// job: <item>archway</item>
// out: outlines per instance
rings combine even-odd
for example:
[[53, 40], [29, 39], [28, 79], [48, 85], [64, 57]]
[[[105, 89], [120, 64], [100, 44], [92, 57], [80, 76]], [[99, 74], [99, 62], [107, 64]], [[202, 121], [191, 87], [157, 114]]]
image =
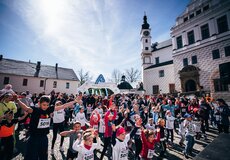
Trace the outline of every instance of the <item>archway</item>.
[[181, 83], [181, 91], [183, 92], [198, 91], [200, 90], [199, 85], [200, 87], [199, 76], [199, 70], [201, 70], [197, 67], [192, 65], [187, 65], [189, 66], [186, 66], [181, 70], [179, 72]]
[[194, 80], [190, 79], [186, 81], [185, 86], [185, 91], [187, 92], [194, 91], [198, 90], [196, 88], [196, 82]]

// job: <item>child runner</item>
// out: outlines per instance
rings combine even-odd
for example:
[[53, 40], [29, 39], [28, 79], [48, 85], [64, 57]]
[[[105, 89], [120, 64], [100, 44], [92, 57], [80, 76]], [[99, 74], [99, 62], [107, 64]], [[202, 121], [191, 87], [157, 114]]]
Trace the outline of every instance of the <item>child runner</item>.
[[154, 151], [155, 143], [160, 141], [160, 128], [157, 128], [157, 136], [158, 137], [154, 138], [154, 132], [151, 130], [142, 130], [141, 136], [142, 138], [142, 142], [143, 142], [141, 155], [142, 159], [147, 160], [148, 160], [152, 159], [154, 155]]
[[60, 106], [55, 106], [57, 107], [51, 106], [49, 108], [50, 98], [47, 96], [42, 96], [40, 99], [38, 104], [38, 108], [36, 107], [29, 107], [27, 106], [18, 99], [17, 95], [15, 95], [14, 98], [19, 105], [20, 105], [22, 109], [29, 113], [31, 113], [30, 128], [30, 136], [28, 140], [27, 147], [27, 152], [25, 158], [25, 160], [38, 159], [47, 160], [48, 158], [48, 139], [47, 134], [49, 133], [50, 125], [50, 114], [54, 112], [55, 109], [57, 111], [66, 108], [72, 104], [81, 100], [77, 99], [74, 101], [65, 104]]
[[[101, 149], [101, 141], [96, 132], [93, 131], [95, 130], [86, 130], [83, 134], [83, 135], [82, 139], [80, 134], [79, 133], [77, 140], [75, 141], [73, 145], [73, 149], [77, 151], [78, 152], [78, 156], [77, 160], [94, 160], [94, 150], [97, 149]], [[95, 136], [96, 138], [97, 143], [93, 143], [93, 140]], [[83, 139], [83, 143], [82, 141]]]
[[86, 124], [89, 126], [88, 121], [85, 116], [84, 109], [84, 108], [85, 107], [81, 106], [78, 108], [80, 109], [78, 113], [77, 112], [75, 119], [74, 117], [74, 122], [77, 121], [79, 121], [81, 124], [81, 129], [85, 131], [87, 129]]
[[165, 135], [164, 130], [165, 132], [165, 120], [161, 118], [159, 118], [158, 121], [158, 125], [155, 126], [160, 128], [160, 140], [161, 148], [160, 157], [166, 157], [165, 152], [166, 152], [166, 148]]
[[155, 129], [155, 125], [153, 121], [153, 118], [149, 118], [149, 121], [145, 126], [146, 129], [154, 131]]
[[96, 110], [94, 110], [91, 115], [90, 118], [90, 128], [93, 128], [97, 133], [99, 129], [100, 115]]
[[194, 129], [194, 125], [192, 121], [192, 116], [189, 114], [185, 114], [184, 117], [185, 119], [184, 126], [186, 129], [186, 133], [185, 137], [187, 142], [185, 148], [184, 153], [183, 151], [185, 158], [188, 158], [188, 154], [191, 154], [192, 152], [193, 146], [195, 142], [194, 139], [195, 132]]
[[14, 146], [14, 135], [13, 137], [14, 132], [15, 124], [19, 122], [19, 121], [24, 119], [27, 115], [25, 113], [23, 117], [16, 118], [18, 119], [12, 118], [14, 117], [13, 112], [12, 110], [8, 110], [10, 111], [6, 111], [4, 115], [0, 117], [0, 155], [1, 159], [6, 160], [10, 160], [12, 158]]
[[73, 125], [73, 130], [68, 131], [64, 131], [59, 134], [64, 137], [69, 137], [69, 147], [67, 153], [67, 158], [65, 159], [70, 160], [74, 160], [72, 159], [77, 158], [78, 154], [79, 153], [72, 148], [73, 144], [78, 137], [78, 134], [82, 134], [81, 125], [82, 124], [78, 121], [76, 121]]
[[[59, 109], [61, 110], [54, 111], [53, 114], [53, 136], [51, 149], [51, 153], [53, 156], [54, 152], [54, 146], [57, 136], [58, 131], [60, 132], [64, 131], [65, 115], [65, 110], [63, 109]], [[63, 153], [64, 150], [62, 146], [64, 141], [64, 137], [61, 137], [60, 148], [59, 146], [60, 151], [62, 151]], [[62, 102], [58, 100], [55, 103], [55, 108], [62, 105]], [[74, 104], [70, 103], [68, 107], [72, 106]]]
[[171, 110], [167, 110], [166, 113], [166, 117], [165, 115], [166, 119], [166, 126], [167, 136], [166, 140], [169, 144], [168, 138], [169, 140], [169, 134], [171, 137], [171, 145], [173, 145], [174, 133], [173, 135], [174, 125], [175, 117], [173, 117], [171, 112], [169, 111]]
[[[101, 155], [100, 160], [103, 160], [103, 158], [107, 149], [111, 143], [112, 131], [112, 125], [113, 125], [117, 115], [116, 109], [115, 111], [116, 105], [114, 101], [113, 101], [111, 106], [110, 107], [110, 108], [106, 113], [104, 117], [105, 125], [104, 143], [104, 147], [102, 152]], [[110, 152], [109, 149], [108, 152]]]

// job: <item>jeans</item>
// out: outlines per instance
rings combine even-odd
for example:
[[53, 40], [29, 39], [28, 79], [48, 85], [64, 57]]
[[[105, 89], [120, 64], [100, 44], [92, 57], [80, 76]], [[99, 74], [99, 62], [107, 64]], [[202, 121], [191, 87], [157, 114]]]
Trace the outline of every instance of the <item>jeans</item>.
[[193, 136], [191, 135], [186, 135], [185, 138], [187, 142], [185, 148], [185, 152], [186, 154], [190, 154], [192, 151], [195, 141]]

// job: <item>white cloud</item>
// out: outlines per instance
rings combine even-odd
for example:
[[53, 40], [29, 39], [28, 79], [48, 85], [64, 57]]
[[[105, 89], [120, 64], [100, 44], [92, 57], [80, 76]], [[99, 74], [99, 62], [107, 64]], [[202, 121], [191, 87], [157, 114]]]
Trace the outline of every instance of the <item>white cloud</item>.
[[136, 45], [139, 39], [139, 30], [134, 30], [126, 28], [122, 28], [124, 23], [120, 17], [122, 13], [115, 1], [107, 0], [98, 1], [96, 0], [86, 0], [82, 1], [74, 0], [40, 0], [34, 1], [26, 0], [24, 1], [15, 1], [14, 10], [17, 10], [18, 14], [23, 18], [25, 22], [37, 36], [36, 41], [42, 41], [47, 43], [46, 49], [52, 51], [49, 53], [60, 59], [63, 64], [66, 64], [66, 67], [74, 68], [76, 71], [82, 68], [91, 72], [95, 78], [101, 73], [110, 78], [111, 73], [114, 68], [119, 68], [120, 70], [131, 67], [140, 57], [139, 50], [140, 47]]

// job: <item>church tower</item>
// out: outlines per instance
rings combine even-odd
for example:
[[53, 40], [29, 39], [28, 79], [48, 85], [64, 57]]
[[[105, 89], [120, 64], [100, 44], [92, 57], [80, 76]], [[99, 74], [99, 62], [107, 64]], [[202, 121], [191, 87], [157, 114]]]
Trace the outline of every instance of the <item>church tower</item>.
[[152, 61], [151, 44], [151, 31], [150, 26], [147, 21], [147, 18], [146, 13], [143, 18], [143, 22], [140, 34], [141, 34], [141, 50], [142, 48], [141, 52], [142, 64], [142, 68], [143, 70], [149, 66], [152, 65]]

